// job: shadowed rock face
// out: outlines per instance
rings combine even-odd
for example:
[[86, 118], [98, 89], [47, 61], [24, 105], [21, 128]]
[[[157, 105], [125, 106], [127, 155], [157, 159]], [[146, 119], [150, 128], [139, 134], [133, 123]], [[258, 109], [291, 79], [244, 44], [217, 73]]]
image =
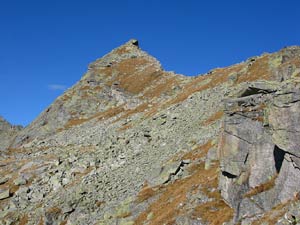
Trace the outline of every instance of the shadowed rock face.
[[0, 161], [0, 218], [7, 223], [36, 224], [216, 224], [248, 223], [259, 224], [265, 222], [275, 224], [280, 218], [284, 222], [297, 217], [299, 177], [299, 114], [300, 47], [290, 47], [273, 54], [266, 54], [229, 67], [216, 69], [197, 77], [188, 77], [164, 71], [157, 60], [140, 49], [136, 40], [131, 40], [91, 64], [82, 79], [57, 99], [30, 125], [18, 133], [14, 139], [1, 143], [4, 147], [11, 146]]

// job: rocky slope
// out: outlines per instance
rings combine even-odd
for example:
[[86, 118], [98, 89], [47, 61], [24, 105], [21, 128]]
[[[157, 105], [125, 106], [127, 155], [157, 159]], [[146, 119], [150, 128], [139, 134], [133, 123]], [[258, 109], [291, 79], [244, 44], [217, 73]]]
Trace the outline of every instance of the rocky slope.
[[164, 71], [157, 60], [140, 49], [136, 40], [130, 41], [89, 65], [88, 71], [81, 80], [61, 96], [27, 127], [18, 133], [3, 153], [0, 163], [0, 224], [171, 224], [296, 224], [299, 219], [299, 175], [299, 115], [300, 47], [290, 47], [274, 53], [251, 58], [244, 62], [225, 68], [218, 68], [198, 77], [188, 77]]
[[8, 148], [10, 144], [13, 140], [14, 136], [21, 130], [22, 130], [22, 126], [14, 126], [12, 125], [8, 122], [2, 117], [0, 115], [0, 152], [3, 151]]

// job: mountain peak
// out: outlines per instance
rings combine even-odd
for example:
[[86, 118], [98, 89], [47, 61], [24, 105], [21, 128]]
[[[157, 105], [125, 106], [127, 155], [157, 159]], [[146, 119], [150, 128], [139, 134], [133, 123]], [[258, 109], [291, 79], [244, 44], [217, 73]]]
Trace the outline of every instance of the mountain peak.
[[133, 46], [131, 45], [138, 47], [139, 49], [139, 41], [136, 39], [131, 39], [127, 42], [126, 43], [125, 45]]
[[88, 68], [91, 70], [106, 67], [110, 67], [119, 63], [123, 61], [127, 62], [128, 61], [137, 61], [136, 58], [143, 58], [147, 60], [147, 61], [151, 61], [151, 63], [156, 65], [161, 70], [161, 66], [159, 61], [149, 54], [141, 49], [140, 49], [138, 40], [134, 39], [131, 39], [124, 44], [114, 49], [110, 52], [102, 57], [91, 63]]

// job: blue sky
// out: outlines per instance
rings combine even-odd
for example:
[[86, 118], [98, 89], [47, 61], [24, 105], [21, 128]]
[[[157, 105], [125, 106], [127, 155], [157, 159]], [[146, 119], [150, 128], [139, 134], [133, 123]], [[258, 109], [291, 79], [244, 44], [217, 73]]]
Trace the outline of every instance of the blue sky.
[[252, 56], [261, 54], [265, 52], [273, 52], [290, 45], [299, 45], [300, 37], [299, 23], [300, 19], [300, 0], [254, 0], [250, 1], [232, 0], [212, 0], [208, 1], [194, 0], [111, 0], [107, 1], [79, 0], [74, 1], [62, 0], [41, 1], [1, 0], [0, 5], [0, 115], [4, 116], [7, 120], [15, 124], [27, 125], [57, 97], [62, 94], [65, 88], [69, 87], [79, 80], [86, 70], [89, 63], [132, 38], [139, 39], [141, 48], [160, 60], [165, 69], [188, 75], [194, 75], [204, 73], [213, 68], [227, 66], [244, 60]]

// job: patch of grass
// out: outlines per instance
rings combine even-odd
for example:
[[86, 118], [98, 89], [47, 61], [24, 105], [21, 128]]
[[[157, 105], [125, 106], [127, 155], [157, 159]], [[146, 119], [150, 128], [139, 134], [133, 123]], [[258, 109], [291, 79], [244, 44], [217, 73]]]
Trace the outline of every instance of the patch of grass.
[[130, 212], [125, 212], [116, 216], [118, 217], [116, 218], [126, 218], [131, 216], [133, 214]]
[[97, 113], [90, 117], [86, 118], [79, 119], [77, 118], [70, 119], [65, 125], [65, 129], [68, 129], [74, 126], [77, 126], [81, 124], [91, 120], [95, 118], [98, 118], [98, 122], [99, 121], [103, 120], [108, 119], [117, 115], [123, 112], [124, 110], [124, 105], [119, 106], [110, 108], [105, 111]]
[[179, 83], [175, 76], [167, 76], [166, 74], [162, 73], [162, 75], [160, 79], [153, 85], [153, 87], [147, 89], [144, 94], [143, 96], [149, 98], [155, 98], [159, 97], [163, 94], [166, 94], [171, 92], [174, 86], [179, 85]]
[[105, 204], [105, 202], [103, 201], [96, 201], [96, 203], [95, 203], [97, 207], [99, 207]]
[[140, 203], [145, 201], [154, 196], [156, 192], [152, 187], [148, 186], [147, 182], [143, 187], [141, 191], [139, 192], [137, 196], [136, 203]]
[[249, 198], [263, 192], [267, 191], [271, 189], [275, 186], [275, 182], [278, 176], [278, 174], [275, 175], [268, 181], [250, 190], [246, 193], [244, 195], [245, 198]]
[[188, 97], [197, 92], [200, 92], [205, 90], [210, 89], [223, 84], [227, 82], [229, 77], [231, 74], [240, 72], [245, 66], [244, 64], [238, 64], [233, 66], [225, 68], [216, 69], [212, 74], [207, 75], [199, 76], [191, 80], [182, 86], [180, 93], [178, 93], [175, 97], [164, 103], [163, 103], [155, 108], [153, 108], [150, 115], [148, 116], [152, 116], [156, 114], [159, 109], [164, 109], [176, 104], [180, 103], [187, 99]]
[[232, 220], [233, 216], [234, 210], [229, 207], [228, 206], [224, 201], [220, 199], [215, 199], [217, 200], [210, 201], [200, 205], [196, 207], [193, 213], [193, 219], [196, 219], [200, 217], [200, 218], [206, 222], [211, 225], [219, 225], [229, 221]]
[[42, 216], [41, 215], [38, 225], [44, 225], [44, 220]]
[[200, 126], [208, 126], [215, 122], [223, 117], [224, 113], [223, 111], [219, 111], [215, 113], [208, 118], [200, 124], [202, 125]]
[[269, 211], [263, 215], [263, 217], [253, 222], [252, 225], [269, 224], [275, 224], [277, 223], [279, 219], [283, 217], [287, 210], [286, 210], [289, 204], [290, 205], [292, 201], [286, 201], [288, 202], [278, 204], [278, 205], [274, 207]]
[[182, 159], [184, 160], [191, 159], [189, 160], [194, 160], [199, 159], [203, 157], [208, 153], [209, 149], [213, 147], [214, 146], [211, 139], [209, 141], [202, 145], [200, 145], [194, 149], [188, 152], [182, 156]]
[[23, 215], [19, 221], [19, 225], [26, 225], [28, 222], [28, 215], [24, 215], [24, 217]]
[[272, 77], [271, 70], [270, 72], [269, 65], [270, 57], [269, 55], [265, 55], [261, 57], [256, 59], [256, 61], [250, 66], [249, 67], [246, 73], [238, 77], [237, 83], [248, 82], [259, 80], [270, 80]]
[[[195, 165], [193, 169], [193, 174], [190, 176], [173, 182], [165, 186], [161, 186], [154, 194], [159, 196], [157, 200], [150, 204], [147, 210], [143, 212], [136, 218], [135, 223], [137, 225], [146, 224], [146, 220], [148, 225], [167, 224], [173, 224], [177, 216], [182, 215], [186, 215], [187, 213], [185, 207], [179, 207], [180, 205], [184, 205], [188, 202], [187, 195], [194, 192], [195, 187], [205, 185], [205, 188], [209, 189], [217, 184], [218, 172], [218, 164], [208, 170], [205, 170], [204, 163], [200, 163], [202, 164]], [[225, 203], [219, 202], [222, 200], [216, 200], [213, 202], [207, 204], [211, 204], [211, 206], [219, 209], [218, 217], [214, 216], [214, 218], [209, 217], [204, 214], [202, 219], [206, 219], [211, 224], [218, 224], [217, 221], [220, 222], [222, 217], [224, 223], [226, 219], [230, 220], [233, 215], [230, 208]], [[198, 208], [198, 211], [194, 211], [194, 215], [199, 217], [199, 211], [204, 211], [203, 208]], [[150, 190], [150, 194], [152, 197], [153, 192]], [[227, 216], [223, 216], [225, 212]], [[151, 214], [151, 217], [147, 216]]]

